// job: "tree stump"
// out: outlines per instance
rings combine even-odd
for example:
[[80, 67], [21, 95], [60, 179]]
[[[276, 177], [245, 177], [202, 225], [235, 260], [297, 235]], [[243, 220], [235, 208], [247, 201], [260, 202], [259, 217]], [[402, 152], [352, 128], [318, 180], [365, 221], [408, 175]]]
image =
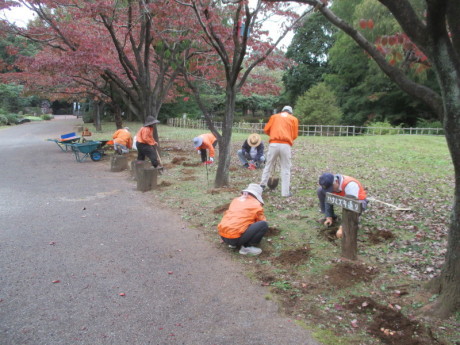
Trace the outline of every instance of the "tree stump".
[[148, 167], [146, 167], [138, 170], [137, 179], [137, 190], [140, 191], [144, 192], [148, 191], [152, 189], [157, 189], [158, 184], [157, 186], [158, 169], [152, 166]]
[[137, 181], [139, 178], [138, 174], [139, 176], [140, 171], [146, 167], [148, 167], [152, 165], [147, 163], [149, 162], [144, 161], [136, 160], [131, 162], [131, 175], [133, 179]]
[[123, 155], [119, 155], [115, 153], [111, 157], [111, 171], [114, 172], [119, 172], [128, 169], [128, 156]]

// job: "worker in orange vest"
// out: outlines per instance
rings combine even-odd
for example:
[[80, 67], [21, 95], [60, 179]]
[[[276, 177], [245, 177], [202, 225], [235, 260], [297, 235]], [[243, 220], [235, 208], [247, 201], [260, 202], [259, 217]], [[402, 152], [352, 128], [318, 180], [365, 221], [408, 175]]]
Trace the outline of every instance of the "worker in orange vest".
[[228, 244], [230, 248], [235, 248], [241, 246], [239, 253], [243, 255], [259, 255], [263, 250], [255, 246], [259, 244], [268, 229], [268, 224], [265, 217], [263, 206], [264, 202], [262, 198], [262, 188], [257, 184], [251, 183], [246, 189], [242, 190], [242, 194], [231, 202], [229, 208], [225, 213], [222, 220], [218, 225], [219, 234], [224, 242]]
[[329, 192], [337, 195], [354, 197], [359, 200], [362, 205], [362, 209], [365, 210], [368, 203], [366, 191], [360, 182], [356, 179], [345, 175], [328, 173], [323, 173], [319, 178], [319, 184], [320, 186], [317, 190], [317, 195], [319, 200], [321, 212], [326, 216], [319, 221], [327, 226], [331, 225], [337, 220], [337, 216], [335, 215], [333, 205], [326, 202], [326, 193]]
[[152, 116], [148, 116], [143, 127], [137, 132], [136, 137], [136, 147], [138, 151], [138, 155], [137, 160], [144, 161], [146, 156], [150, 159], [153, 167], [156, 168], [159, 163], [157, 157], [157, 143], [153, 137], [154, 125], [160, 122]]
[[292, 115], [293, 111], [291, 106], [285, 106], [280, 113], [272, 115], [264, 128], [264, 132], [269, 136], [269, 146], [268, 155], [265, 167], [263, 171], [260, 184], [262, 188], [265, 188], [269, 179], [276, 162], [279, 158], [281, 171], [281, 195], [284, 197], [289, 197], [292, 195], [290, 191], [291, 149], [294, 141], [298, 136], [298, 119]]
[[125, 127], [121, 129], [119, 129], [113, 134], [114, 150], [119, 154], [128, 153], [130, 148], [132, 148], [133, 140], [131, 134], [129, 130], [129, 127]]
[[[210, 164], [214, 162], [215, 152], [215, 148], [217, 144], [217, 140], [215, 136], [211, 133], [207, 133], [198, 136], [193, 139], [194, 148], [199, 151], [201, 155], [201, 159], [202, 163]], [[207, 151], [209, 151], [209, 161], [207, 155]]]

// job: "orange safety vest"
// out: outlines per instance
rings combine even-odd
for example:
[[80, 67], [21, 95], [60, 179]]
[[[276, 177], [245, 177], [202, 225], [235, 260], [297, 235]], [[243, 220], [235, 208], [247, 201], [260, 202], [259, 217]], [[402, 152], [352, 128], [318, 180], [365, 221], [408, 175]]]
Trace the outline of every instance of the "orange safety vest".
[[128, 148], [132, 148], [132, 140], [131, 133], [128, 131], [124, 129], [118, 129], [113, 135], [114, 142], [125, 146]]
[[341, 192], [334, 192], [332, 193], [337, 195], [344, 196], [345, 196], [345, 189], [347, 185], [351, 182], [354, 182], [358, 184], [359, 188], [358, 196], [358, 200], [365, 200], [367, 197], [366, 191], [364, 189], [362, 185], [359, 181], [352, 177], [342, 175], [343, 178], [341, 186], [340, 185]]
[[215, 136], [211, 133], [208, 133], [198, 136], [204, 139], [203, 140], [202, 145], [196, 148], [197, 150], [204, 149], [208, 149], [209, 151], [209, 155], [210, 157], [214, 157], [215, 155], [215, 150], [213, 145], [216, 140], [217, 140]]
[[266, 220], [262, 204], [253, 196], [248, 194], [249, 195], [242, 195], [234, 199], [231, 203], [228, 210], [224, 213], [224, 217], [218, 225], [219, 235], [225, 238], [231, 239], [240, 238], [250, 225], [259, 221]]
[[153, 127], [145, 126], [144, 126], [137, 132], [136, 137], [136, 141], [140, 143], [148, 144], [153, 146], [157, 144], [153, 137]]
[[288, 144], [291, 146], [293, 145], [293, 141], [298, 137], [298, 119], [292, 115], [287, 112], [283, 112], [271, 116], [269, 121], [264, 128], [264, 132], [270, 137], [269, 142], [272, 143], [279, 143]]

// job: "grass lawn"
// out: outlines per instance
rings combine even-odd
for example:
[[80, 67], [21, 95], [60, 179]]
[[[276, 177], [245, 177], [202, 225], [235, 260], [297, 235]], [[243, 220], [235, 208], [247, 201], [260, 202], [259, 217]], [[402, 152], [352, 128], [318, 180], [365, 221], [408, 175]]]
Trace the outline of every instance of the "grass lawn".
[[[229, 202], [250, 183], [259, 183], [262, 171], [242, 169], [235, 154], [248, 134], [234, 134], [229, 187], [217, 189], [213, 187], [217, 165], [202, 166], [192, 144], [193, 137], [204, 132], [200, 130], [171, 128], [166, 126], [159, 126], [163, 163], [166, 169], [160, 180], [160, 190], [151, 192], [152, 198], [179, 212], [188, 223], [202, 232], [212, 245], [222, 248], [222, 253], [242, 262], [255, 281], [271, 290], [265, 298], [277, 300], [282, 311], [297, 322], [312, 330], [316, 338], [324, 344], [453, 344], [460, 342], [460, 313], [447, 320], [425, 319], [421, 313], [423, 306], [437, 299], [437, 295], [424, 290], [424, 284], [438, 274], [444, 259], [454, 184], [454, 172], [444, 137], [426, 136], [299, 137], [293, 147], [291, 187], [293, 198], [281, 198], [280, 189], [264, 192], [265, 212], [271, 229], [260, 245], [264, 252], [259, 257], [243, 257], [223, 244], [217, 234], [217, 226]], [[367, 189], [368, 196], [396, 205], [410, 207], [413, 211], [403, 212], [373, 201], [361, 217], [358, 238], [359, 261], [355, 262], [340, 260], [341, 242], [335, 238], [336, 227], [326, 228], [316, 220], [320, 218], [316, 193], [318, 177], [323, 172], [340, 173], [358, 178]], [[96, 133], [92, 127], [93, 139], [109, 139], [115, 130], [113, 123], [103, 124], [104, 133]], [[134, 135], [141, 126], [137, 123], [126, 124]], [[266, 145], [268, 137], [262, 136]]]

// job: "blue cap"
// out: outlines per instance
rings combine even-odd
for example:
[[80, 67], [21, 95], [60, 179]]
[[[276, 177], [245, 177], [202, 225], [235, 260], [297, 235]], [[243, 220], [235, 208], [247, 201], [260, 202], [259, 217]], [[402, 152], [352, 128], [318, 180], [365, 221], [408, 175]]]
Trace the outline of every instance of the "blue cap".
[[319, 183], [323, 189], [324, 190], [327, 192], [332, 192], [333, 190], [334, 175], [330, 173], [323, 173], [319, 178]]

